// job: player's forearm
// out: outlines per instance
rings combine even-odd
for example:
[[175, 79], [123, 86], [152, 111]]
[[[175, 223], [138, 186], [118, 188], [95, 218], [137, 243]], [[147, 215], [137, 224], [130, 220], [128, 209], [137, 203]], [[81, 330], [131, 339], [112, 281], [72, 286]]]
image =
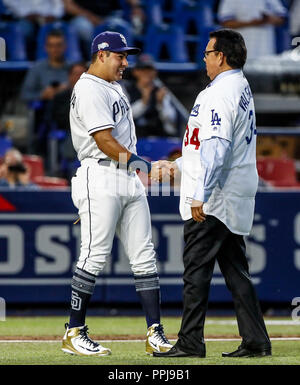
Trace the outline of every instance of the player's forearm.
[[255, 20], [245, 21], [233, 20], [229, 20], [222, 22], [220, 24], [226, 28], [235, 29], [239, 28], [243, 28], [252, 26], [256, 26], [261, 25], [265, 23], [263, 19], [259, 19]]
[[73, 2], [73, 0], [63, 0], [64, 4], [65, 12], [74, 16], [83, 16], [88, 13], [88, 11], [80, 6]]
[[102, 130], [104, 131], [99, 131], [94, 134], [93, 135], [99, 149], [108, 157], [121, 163], [127, 163], [132, 153], [129, 151], [114, 138], [111, 134], [107, 132], [109, 130]]
[[112, 129], [105, 130], [95, 132], [93, 135], [99, 149], [108, 157], [120, 163], [125, 165], [133, 171], [137, 170], [137, 169], [147, 174], [151, 173], [151, 163], [143, 159], [127, 150], [127, 148], [120, 144], [111, 134]]

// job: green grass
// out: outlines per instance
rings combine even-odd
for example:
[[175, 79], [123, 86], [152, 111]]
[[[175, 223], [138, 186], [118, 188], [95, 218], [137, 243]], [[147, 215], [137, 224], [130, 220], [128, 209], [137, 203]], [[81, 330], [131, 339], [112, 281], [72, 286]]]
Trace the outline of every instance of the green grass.
[[[105, 357], [81, 357], [67, 355], [60, 350], [61, 341], [45, 342], [0, 342], [0, 365], [127, 365], [238, 365], [300, 365], [300, 341], [285, 341], [272, 341], [273, 353], [272, 357], [240, 359], [221, 358], [222, 351], [231, 351], [236, 349], [240, 341], [206, 341], [207, 358], [196, 358], [164, 359], [147, 356], [144, 349], [145, 343], [139, 341], [133, 342], [127, 341], [102, 343], [112, 349], [112, 355]], [[5, 322], [0, 322], [0, 339], [10, 336], [31, 336], [36, 338], [57, 336], [61, 338], [64, 332], [64, 323], [67, 317], [8, 317]], [[145, 337], [146, 329], [145, 322], [142, 317], [87, 317], [87, 323], [91, 331], [91, 336], [116, 336], [133, 335]], [[207, 324], [205, 331], [205, 336], [223, 336], [238, 337], [238, 330], [236, 325], [215, 325]], [[268, 331], [272, 336], [300, 336], [300, 325], [267, 325]], [[163, 322], [166, 333], [175, 337], [179, 329], [181, 319], [176, 317], [164, 317]], [[224, 318], [213, 318], [217, 320], [224, 320]]]
[[0, 364], [3, 365], [167, 365], [262, 365], [299, 365], [300, 361], [300, 341], [273, 341], [273, 356], [271, 357], [238, 359], [221, 357], [222, 351], [231, 351], [236, 349], [238, 342], [206, 341], [207, 354], [207, 358], [193, 358], [165, 359], [152, 357], [145, 354], [143, 342], [115, 342], [105, 343], [106, 346], [112, 349], [112, 355], [105, 357], [83, 357], [67, 355], [60, 350], [60, 342], [12, 343], [0, 343]]
[[[0, 322], [0, 336], [12, 336], [16, 335], [21, 336], [61, 336], [64, 332], [64, 323], [68, 321], [67, 317], [53, 316], [47, 317], [7, 317], [6, 322]], [[87, 317], [86, 321], [89, 327], [91, 335], [124, 335], [128, 334], [139, 335], [145, 335], [146, 327], [145, 321], [143, 317]], [[239, 336], [237, 325], [216, 325], [206, 324], [205, 329], [205, 335], [210, 336]], [[293, 336], [298, 335], [300, 338], [300, 327], [298, 323], [294, 325], [267, 325], [268, 333], [273, 336]], [[163, 322], [166, 334], [176, 335], [180, 327], [181, 317], [164, 317], [162, 321]], [[234, 318], [214, 318], [210, 317], [206, 320], [234, 320]], [[265, 317], [265, 320], [272, 319], [276, 319]], [[276, 318], [278, 321], [282, 318]]]

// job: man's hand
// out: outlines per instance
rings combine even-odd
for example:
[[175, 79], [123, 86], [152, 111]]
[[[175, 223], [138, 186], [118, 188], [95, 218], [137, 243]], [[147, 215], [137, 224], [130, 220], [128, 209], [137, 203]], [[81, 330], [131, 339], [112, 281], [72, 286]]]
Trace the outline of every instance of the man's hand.
[[48, 86], [42, 91], [40, 96], [42, 100], [52, 100], [57, 93], [62, 91], [67, 88], [67, 84], [63, 83], [61, 84], [60, 84], [56, 87], [54, 87], [50, 85]]
[[175, 178], [180, 177], [180, 171], [175, 161], [160, 160], [158, 161], [153, 163], [152, 165], [152, 169], [150, 175], [151, 179], [152, 179], [158, 182], [162, 182], [166, 181], [173, 182]]
[[153, 163], [152, 162], [152, 167], [151, 171], [149, 175], [151, 179], [157, 182], [161, 182], [163, 178], [167, 175], [168, 175], [168, 169], [164, 163], [168, 161], [160, 160]]
[[160, 104], [164, 101], [163, 100], [167, 93], [167, 91], [166, 87], [163, 87], [159, 88], [156, 92], [155, 97], [156, 95], [156, 101], [159, 105]]
[[192, 202], [191, 209], [193, 219], [197, 222], [201, 222], [205, 221], [206, 217], [206, 216], [203, 211], [203, 202], [197, 200], [193, 200]]
[[284, 22], [284, 18], [274, 15], [267, 15], [266, 18], [267, 23], [275, 26], [279, 26], [283, 24]]

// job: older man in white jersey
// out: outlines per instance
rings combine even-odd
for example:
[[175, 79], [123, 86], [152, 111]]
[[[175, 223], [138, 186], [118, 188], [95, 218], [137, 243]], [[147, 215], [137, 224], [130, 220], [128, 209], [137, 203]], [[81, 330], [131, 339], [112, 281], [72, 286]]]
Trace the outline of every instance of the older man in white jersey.
[[182, 321], [177, 343], [167, 352], [153, 354], [158, 357], [179, 357], [194, 356], [205, 357], [206, 352], [203, 332], [210, 285], [216, 260], [217, 260], [228, 287], [232, 294], [242, 343], [238, 349], [231, 353], [223, 353], [223, 357], [246, 357], [271, 355], [271, 346], [260, 308], [249, 273], [243, 236], [249, 234], [253, 221], [255, 197], [258, 181], [256, 166], [256, 132], [254, 103], [249, 85], [242, 71], [247, 52], [243, 38], [239, 33], [231, 30], [222, 30], [210, 33], [210, 39], [204, 53], [207, 73], [212, 82], [197, 97], [191, 112], [182, 146], [182, 157], [175, 161], [181, 172], [180, 213], [184, 221], [184, 234], [185, 246], [183, 258], [184, 266], [184, 305]]
[[111, 355], [110, 349], [104, 347], [89, 338], [85, 318], [87, 307], [94, 290], [96, 278], [103, 269], [106, 261], [110, 254], [115, 233], [117, 233], [125, 249], [134, 276], [135, 286], [145, 312], [148, 330], [146, 341], [146, 353], [151, 354], [155, 351], [167, 351], [172, 347], [165, 336], [160, 320], [160, 290], [156, 264], [156, 256], [151, 238], [151, 225], [149, 209], [143, 186], [136, 172], [136, 168], [156, 178], [160, 174], [158, 162], [153, 165], [136, 155], [136, 137], [131, 108], [127, 99], [119, 83], [128, 64], [126, 55], [139, 53], [139, 48], [128, 47], [124, 36], [115, 32], [106, 31], [96, 36], [92, 43], [92, 62], [87, 72], [83, 74], [73, 89], [70, 111], [70, 123], [73, 144], [81, 164], [72, 180], [72, 199], [78, 210], [81, 221], [81, 250], [77, 266], [72, 279], [72, 295], [70, 319], [63, 341], [62, 350], [70, 354], [100, 356]]

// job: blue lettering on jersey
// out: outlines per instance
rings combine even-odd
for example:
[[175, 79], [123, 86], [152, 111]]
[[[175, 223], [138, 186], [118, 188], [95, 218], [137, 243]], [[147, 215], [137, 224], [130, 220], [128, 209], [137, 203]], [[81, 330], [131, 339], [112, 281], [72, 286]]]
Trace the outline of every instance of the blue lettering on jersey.
[[250, 130], [251, 132], [249, 138], [247, 135], [245, 139], [246, 139], [247, 145], [249, 145], [253, 137], [253, 135], [256, 135], [257, 134], [257, 130], [256, 130], [254, 121], [253, 110], [250, 110], [249, 115], [249, 121], [251, 118]]
[[119, 113], [120, 109], [118, 102], [116, 102], [118, 101], [114, 102], [113, 107], [113, 118], [114, 122], [116, 122], [116, 118], [118, 113]]
[[121, 111], [122, 117], [129, 109], [129, 107], [127, 103], [123, 97], [121, 97], [119, 101], [114, 102], [113, 107], [113, 119], [115, 123], [116, 121], [116, 119], [119, 112]]
[[129, 106], [126, 101], [122, 96], [120, 102], [121, 104], [121, 100], [124, 105], [127, 112], [129, 110]]
[[198, 116], [199, 112], [199, 110], [200, 104], [198, 104], [194, 106], [191, 112], [190, 116]]
[[[212, 113], [211, 124], [212, 126], [216, 126], [216, 125], [220, 126], [221, 118], [219, 118], [218, 113], [213, 112], [216, 110], [212, 109], [211, 111]], [[214, 129], [217, 129], [217, 127], [214, 127]]]
[[252, 96], [253, 98], [252, 93], [250, 88], [249, 85], [244, 89], [244, 90], [241, 95], [239, 103], [239, 106], [246, 112], [247, 109], [250, 103]]
[[125, 112], [125, 106], [121, 98], [119, 102], [119, 103], [122, 113], [123, 116]]

